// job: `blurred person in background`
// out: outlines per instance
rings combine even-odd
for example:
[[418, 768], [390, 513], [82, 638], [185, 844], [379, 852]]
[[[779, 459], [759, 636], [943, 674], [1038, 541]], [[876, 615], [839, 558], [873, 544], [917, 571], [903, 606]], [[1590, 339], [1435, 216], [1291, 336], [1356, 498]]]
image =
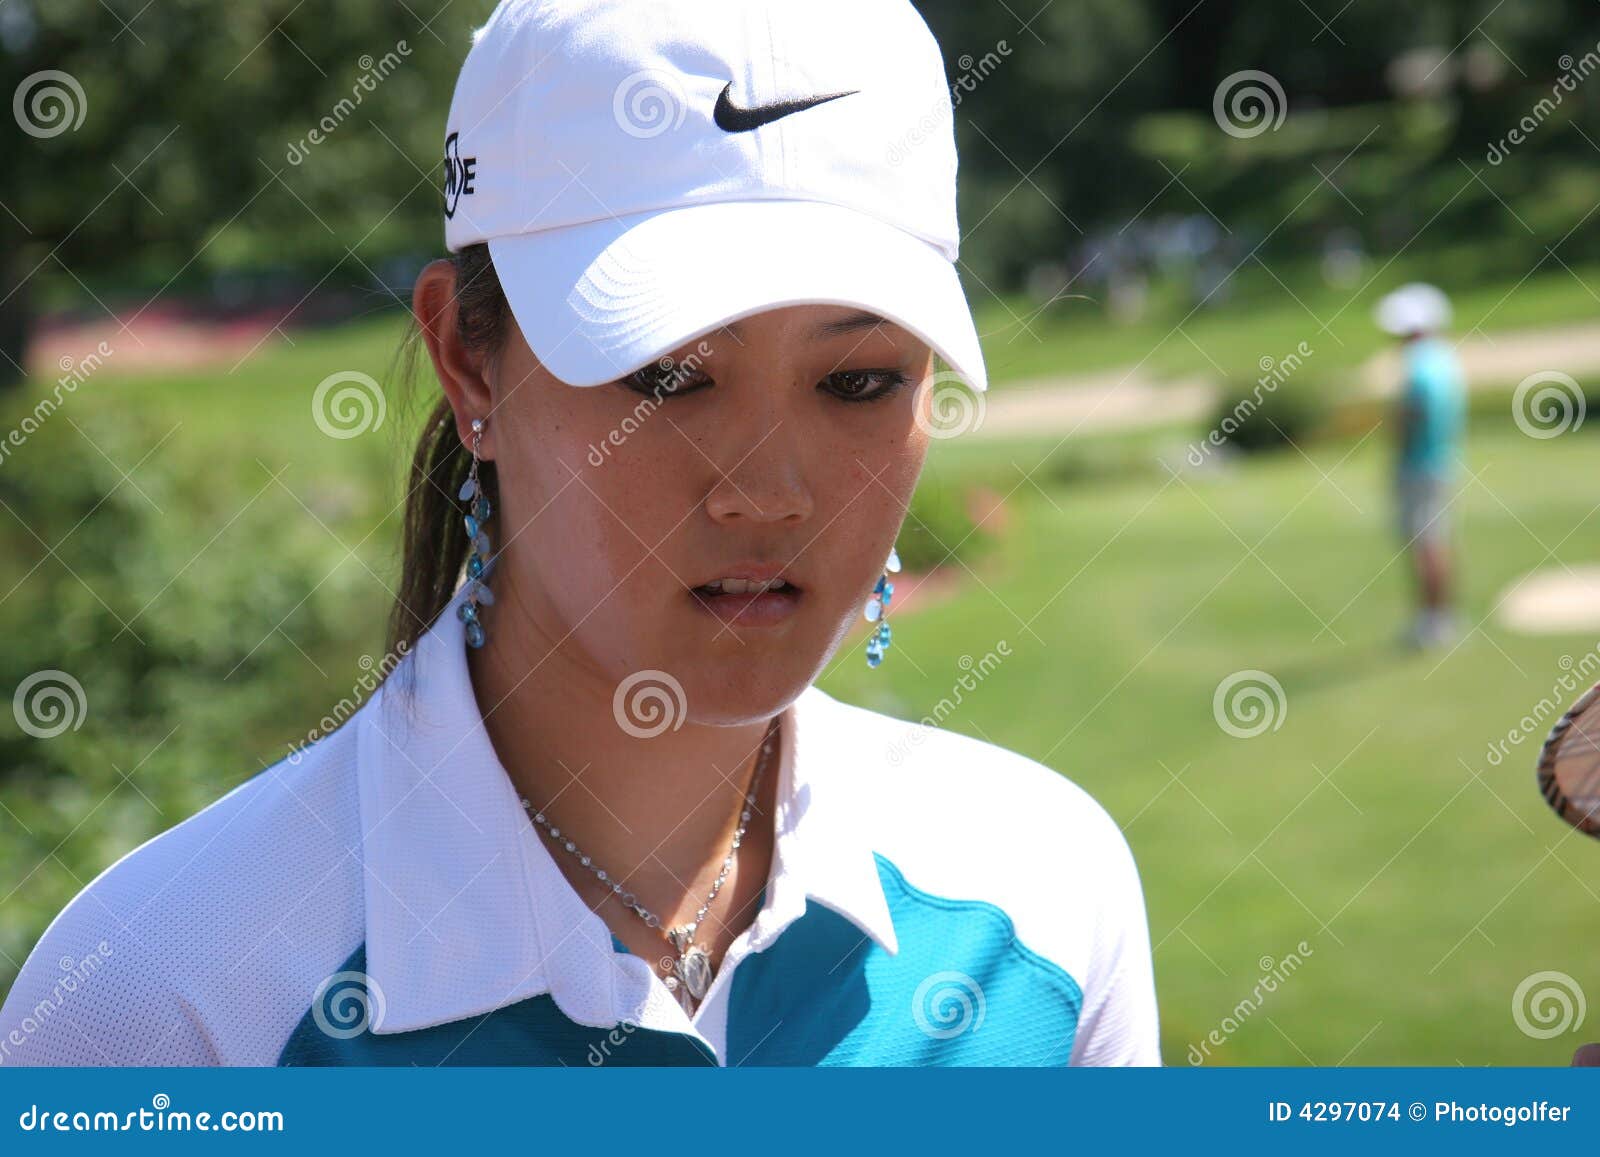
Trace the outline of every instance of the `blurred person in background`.
[[1462, 370], [1452, 347], [1442, 336], [1452, 317], [1446, 294], [1431, 285], [1412, 283], [1395, 290], [1380, 301], [1375, 314], [1380, 329], [1400, 340], [1404, 374], [1396, 406], [1396, 455], [1395, 490], [1400, 529], [1413, 561], [1418, 601], [1416, 615], [1402, 638], [1405, 645], [1420, 649], [1448, 643], [1457, 633], [1453, 604], [1454, 566], [1450, 547], [1449, 486], [1456, 473], [1464, 427], [1464, 390]]

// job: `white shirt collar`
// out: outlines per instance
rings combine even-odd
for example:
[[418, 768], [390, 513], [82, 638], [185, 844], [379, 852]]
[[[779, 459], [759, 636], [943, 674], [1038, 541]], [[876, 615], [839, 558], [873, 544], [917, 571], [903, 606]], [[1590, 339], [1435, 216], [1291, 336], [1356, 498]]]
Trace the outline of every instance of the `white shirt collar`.
[[[644, 960], [614, 952], [609, 929], [569, 885], [531, 823], [485, 732], [470, 680], [462, 625], [455, 615], [459, 594], [358, 715], [358, 772], [364, 859], [366, 968], [373, 995], [373, 1032], [397, 1033], [454, 1021], [548, 992], [569, 1020], [596, 1027], [629, 1021], [641, 1027], [692, 1033], [692, 1024]], [[845, 708], [812, 686], [784, 712], [773, 861], [764, 906], [747, 934], [749, 951], [762, 951], [815, 900], [850, 920], [890, 954], [898, 947], [872, 848], [860, 826]]]

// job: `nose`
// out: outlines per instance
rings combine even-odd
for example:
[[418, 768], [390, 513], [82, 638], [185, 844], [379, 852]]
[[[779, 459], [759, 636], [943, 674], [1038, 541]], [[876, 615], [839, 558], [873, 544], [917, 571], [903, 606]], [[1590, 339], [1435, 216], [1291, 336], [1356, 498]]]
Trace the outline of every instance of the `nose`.
[[814, 497], [807, 482], [801, 433], [796, 424], [770, 411], [754, 436], [732, 439], [722, 443], [730, 448], [719, 455], [722, 461], [707, 464], [715, 472], [706, 497], [707, 512], [716, 523], [805, 521], [814, 511]]

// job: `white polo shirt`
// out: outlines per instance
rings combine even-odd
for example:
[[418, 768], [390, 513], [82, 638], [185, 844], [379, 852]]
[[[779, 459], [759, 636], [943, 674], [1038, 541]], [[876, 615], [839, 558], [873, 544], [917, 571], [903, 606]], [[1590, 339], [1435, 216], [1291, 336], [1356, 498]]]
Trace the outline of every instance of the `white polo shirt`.
[[1159, 1064], [1157, 1014], [1145, 910], [1135, 866], [1119, 828], [1086, 793], [1048, 768], [997, 746], [847, 705], [812, 687], [784, 712], [772, 868], [759, 914], [732, 945], [695, 1017], [687, 1016], [649, 962], [628, 953], [566, 881], [492, 749], [474, 697], [454, 602], [378, 691], [344, 726], [127, 855], [90, 883], [50, 925], [0, 1010], [0, 1065], [562, 1064], [961, 1065]]

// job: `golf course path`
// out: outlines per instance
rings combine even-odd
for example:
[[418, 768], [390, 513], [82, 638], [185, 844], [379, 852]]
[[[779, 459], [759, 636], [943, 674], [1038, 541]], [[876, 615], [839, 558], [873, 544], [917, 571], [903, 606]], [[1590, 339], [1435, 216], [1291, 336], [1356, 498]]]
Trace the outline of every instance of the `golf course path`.
[[[1082, 375], [1066, 375], [1008, 384], [985, 397], [982, 421], [963, 436], [992, 438], [1113, 431], [1204, 419], [1213, 409], [1222, 387], [1213, 375], [1198, 375], [1162, 381], [1137, 367]], [[1506, 331], [1494, 335], [1476, 334], [1460, 340], [1456, 346], [1471, 389], [1505, 387], [1542, 370], [1578, 376], [1600, 372], [1600, 322], [1573, 326]], [[1400, 377], [1399, 351], [1389, 348], [1350, 371], [1351, 386], [1359, 396], [1387, 396], [1396, 390]]]

